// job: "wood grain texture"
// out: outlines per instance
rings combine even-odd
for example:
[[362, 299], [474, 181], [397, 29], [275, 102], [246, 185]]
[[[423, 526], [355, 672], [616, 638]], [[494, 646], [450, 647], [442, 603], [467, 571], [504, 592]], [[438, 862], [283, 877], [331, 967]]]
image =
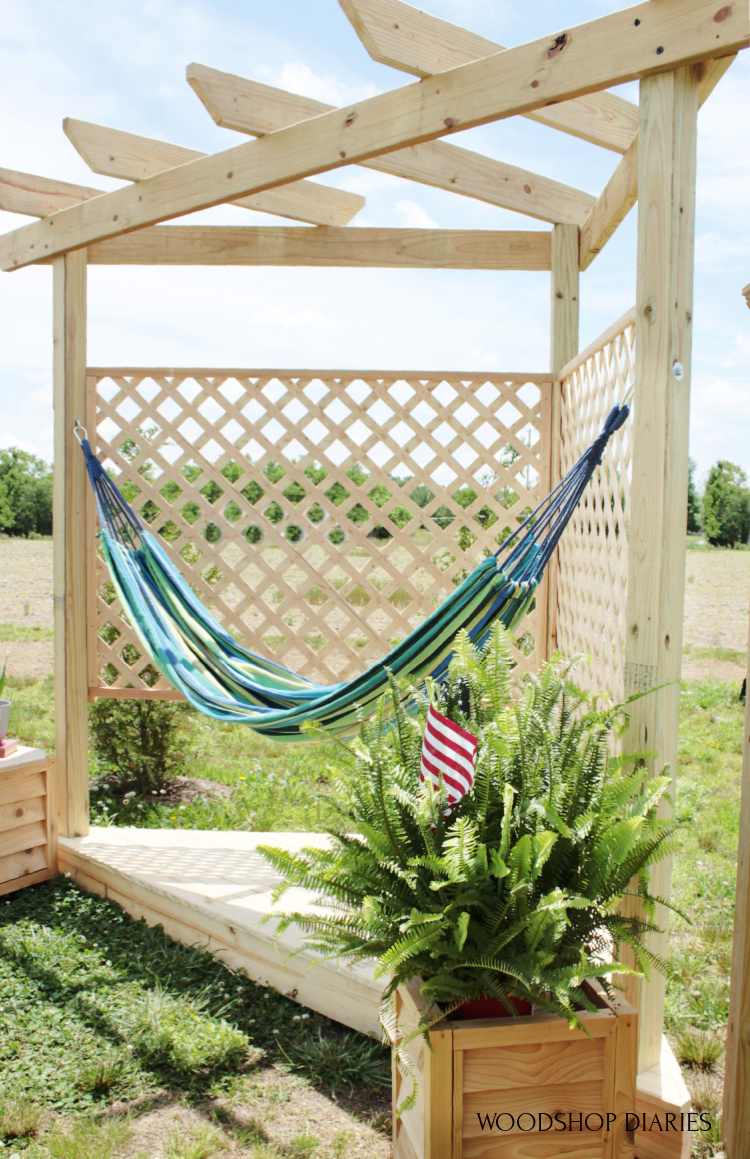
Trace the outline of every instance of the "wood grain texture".
[[60, 210], [101, 195], [103, 191], [88, 187], [54, 180], [0, 167], [0, 210], [41, 218], [48, 216]]
[[70, 836], [88, 833], [88, 722], [87, 585], [94, 582], [89, 570], [88, 515], [90, 488], [81, 451], [73, 429], [75, 420], [84, 421], [87, 411], [86, 380], [86, 251], [82, 251], [57, 259], [54, 266], [54, 362], [55, 444], [53, 567], [55, 635], [55, 684], [57, 779], [59, 788], [60, 831]]
[[[206, 156], [203, 152], [72, 118], [63, 120], [63, 129], [73, 145], [94, 172], [136, 182], [166, 170]], [[307, 181], [303, 181], [234, 201], [241, 208], [267, 213], [324, 226], [344, 226], [364, 207], [365, 198], [360, 195]]]
[[[581, 229], [580, 258], [580, 269], [585, 270], [603, 248], [636, 202], [638, 197], [638, 138], [636, 134], [602, 193], [587, 215]], [[700, 108], [736, 58], [735, 54], [716, 60], [707, 60], [696, 66], [698, 85], [698, 102]]]
[[723, 1124], [724, 1147], [729, 1159], [741, 1159], [750, 1139], [750, 708], [746, 700], [743, 746], [742, 784], [732, 967], [725, 1070]]
[[[637, 295], [635, 329], [635, 386], [627, 593], [625, 691], [630, 694], [668, 681], [669, 685], [630, 706], [630, 728], [623, 744], [627, 752], [655, 752], [659, 755], [646, 761], [650, 775], [669, 772], [676, 783], [680, 675], [681, 667], [692, 328], [698, 90], [696, 69], [687, 68], [641, 81]], [[633, 981], [625, 991], [640, 1015], [639, 1071], [650, 1069], [660, 1058], [665, 980], [656, 970], [650, 981]], [[670, 897], [671, 863], [665, 858], [652, 870], [651, 891], [657, 896]], [[666, 931], [646, 937], [648, 946], [662, 957], [669, 951]], [[669, 915], [663, 910], [656, 915], [666, 928]], [[672, 367], [677, 361], [684, 370], [676, 379]]]
[[183, 226], [157, 226], [96, 244], [88, 249], [88, 264], [123, 265], [173, 265], [367, 267], [434, 269], [541, 270], [550, 269], [550, 232], [532, 231], [350, 228]]
[[[414, 75], [425, 77], [502, 50], [504, 46], [396, 0], [340, 0], [341, 6], [373, 59]], [[617, 152], [623, 152], [637, 128], [637, 110], [632, 103], [614, 94], [599, 93], [565, 102], [561, 106], [539, 110], [528, 115], [534, 120]]]
[[[473, 198], [549, 222], [581, 224], [596, 201], [589, 194], [526, 170], [441, 141], [433, 141], [361, 162], [365, 167]], [[244, 78], [192, 63], [187, 70], [187, 80], [218, 125], [255, 136], [261, 136], [331, 110], [332, 106]]]
[[43, 797], [46, 793], [46, 788], [44, 772], [36, 769], [30, 770], [20, 768], [11, 775], [0, 778], [0, 806], [5, 806], [14, 802], [27, 800], [34, 797]]
[[46, 828], [42, 820], [37, 820], [32, 822], [0, 832], [0, 858], [30, 850], [46, 844]]
[[441, 73], [426, 86], [420, 82], [379, 95], [219, 153], [192, 161], [5, 235], [0, 242], [0, 269], [12, 270], [120, 234], [398, 149], [557, 102], [633, 79], [645, 73], [664, 72], [718, 53], [726, 55], [750, 44], [750, 12], [745, 4], [722, 8], [723, 20], [714, 22], [715, 5], [708, 0], [652, 0], [576, 27], [559, 50], [544, 38]]
[[0, 833], [40, 820], [46, 820], [46, 801], [44, 796], [36, 796], [29, 799], [0, 806]]

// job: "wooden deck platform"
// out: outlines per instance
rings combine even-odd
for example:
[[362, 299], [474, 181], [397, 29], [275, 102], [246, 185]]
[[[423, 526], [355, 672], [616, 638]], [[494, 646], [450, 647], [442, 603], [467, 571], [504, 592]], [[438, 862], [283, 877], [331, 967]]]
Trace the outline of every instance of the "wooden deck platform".
[[[257, 850], [257, 845], [270, 844], [292, 849], [326, 842], [323, 835], [307, 833], [264, 833], [95, 827], [86, 838], [61, 838], [59, 848], [59, 871], [67, 873], [84, 888], [112, 899], [135, 918], [144, 918], [150, 925], [161, 924], [168, 935], [186, 944], [208, 949], [228, 964], [259, 983], [272, 986], [303, 1004], [359, 1031], [380, 1036], [378, 1009], [383, 986], [373, 978], [372, 967], [362, 963], [353, 967], [329, 961], [318, 961], [306, 950], [286, 962], [287, 955], [301, 944], [299, 932], [289, 929], [277, 943], [274, 937], [276, 922], [260, 923], [274, 908], [270, 894], [280, 878]], [[311, 904], [312, 895], [297, 887], [286, 894], [284, 908], [301, 909]]]

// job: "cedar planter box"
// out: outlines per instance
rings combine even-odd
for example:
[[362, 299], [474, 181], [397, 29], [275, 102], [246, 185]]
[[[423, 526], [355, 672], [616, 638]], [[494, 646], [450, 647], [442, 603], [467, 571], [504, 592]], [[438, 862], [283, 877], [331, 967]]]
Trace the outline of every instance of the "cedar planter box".
[[54, 762], [47, 759], [43, 750], [21, 746], [11, 757], [0, 759], [0, 895], [52, 878], [57, 874], [56, 821], [51, 792], [51, 778]]
[[[394, 1131], [394, 1159], [634, 1159], [633, 1133], [627, 1130], [625, 1115], [636, 1107], [637, 1012], [625, 1002], [610, 1003], [600, 989], [591, 986], [588, 991], [599, 1010], [580, 1014], [589, 1034], [570, 1029], [564, 1020], [547, 1014], [472, 1021], [441, 1020], [430, 1030], [431, 1052], [420, 1035], [405, 1047], [415, 1066], [419, 1087], [416, 1105], [397, 1120], [394, 1112], [411, 1088], [411, 1080], [393, 1067]], [[398, 1026], [406, 1036], [415, 1028], [425, 1007], [417, 980], [398, 989], [396, 996]], [[583, 1130], [576, 1124], [581, 1114]]]

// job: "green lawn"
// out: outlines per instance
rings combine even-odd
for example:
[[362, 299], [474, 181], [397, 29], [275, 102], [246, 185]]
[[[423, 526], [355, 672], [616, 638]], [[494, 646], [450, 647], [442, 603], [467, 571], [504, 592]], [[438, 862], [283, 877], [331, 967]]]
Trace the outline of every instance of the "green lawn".
[[[333, 1159], [340, 1154], [378, 1155], [387, 1155], [386, 1138], [350, 1115], [337, 1134], [322, 1126], [310, 1135], [299, 1107], [315, 1094], [309, 1081], [316, 1076], [320, 1097], [349, 1082], [365, 1090], [389, 1079], [381, 1048], [341, 1028], [235, 975], [209, 957], [170, 942], [159, 932], [133, 922], [111, 903], [86, 895], [63, 879], [0, 900], [0, 1141], [5, 1133], [6, 1153], [35, 1157], [138, 1156], [140, 1126], [165, 1106], [184, 1114], [189, 1150], [166, 1132], [157, 1153], [176, 1159], [207, 1156], [228, 1148], [254, 1159]], [[695, 1155], [710, 1156], [718, 1149], [723, 1050], [727, 1012], [738, 829], [743, 712], [736, 685], [708, 682], [687, 684], [682, 700], [678, 808], [683, 823], [673, 879], [675, 899], [693, 923], [673, 917], [666, 1025], [699, 1109], [707, 1110], [717, 1126], [695, 1146]], [[321, 829], [329, 816], [328, 767], [333, 755], [328, 746], [274, 746], [239, 726], [221, 726], [196, 716], [189, 723], [191, 752], [184, 773], [232, 786], [231, 797], [178, 806], [145, 804], [101, 793], [92, 803], [92, 822], [197, 828]], [[53, 738], [51, 681], [13, 683], [14, 727], [22, 738], [51, 748]], [[114, 1106], [128, 1116], [105, 1129], [114, 1133], [109, 1143], [101, 1132], [102, 1114]], [[39, 1136], [33, 1134], [33, 1107], [42, 1115]], [[11, 1099], [20, 1090], [31, 1100], [19, 1107]], [[287, 1122], [298, 1122], [297, 1135], [283, 1134]], [[80, 1120], [78, 1139], [64, 1135]], [[29, 1138], [16, 1137], [24, 1122], [31, 1132]]]

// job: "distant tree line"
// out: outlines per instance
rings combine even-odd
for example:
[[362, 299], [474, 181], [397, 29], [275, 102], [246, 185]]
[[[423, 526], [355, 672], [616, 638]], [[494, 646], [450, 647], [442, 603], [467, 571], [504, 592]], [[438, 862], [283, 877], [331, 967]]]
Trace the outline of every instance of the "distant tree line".
[[29, 537], [52, 535], [52, 467], [40, 458], [16, 447], [0, 450], [0, 532], [7, 535]]
[[[687, 532], [703, 532], [712, 546], [733, 547], [747, 543], [750, 536], [750, 493], [745, 472], [736, 464], [722, 459], [711, 467], [701, 496], [695, 483], [696, 463], [690, 459], [687, 502]], [[0, 450], [0, 533], [13, 536], [34, 537], [52, 534], [52, 466], [33, 454], [14, 447]], [[371, 516], [361, 503], [347, 504], [349, 492], [337, 481], [325, 493], [328, 500], [341, 507], [344, 520], [360, 526]], [[447, 526], [457, 518], [459, 511], [476, 501], [477, 491], [465, 484], [452, 495], [457, 511], [442, 505], [431, 516], [440, 526]], [[420, 507], [426, 507], [435, 497], [426, 485], [392, 474], [394, 490], [410, 487], [409, 496]], [[294, 481], [283, 490], [283, 497], [295, 508], [306, 497], [306, 490]], [[382, 507], [393, 494], [380, 483], [366, 493], [376, 509]], [[388, 521], [401, 528], [412, 518], [407, 508], [399, 504], [389, 513]], [[254, 506], [263, 496], [263, 487], [254, 480], [243, 489], [242, 496]], [[357, 463], [346, 474], [358, 488], [367, 483], [368, 472]], [[503, 507], [513, 506], [519, 495], [507, 486], [493, 496]], [[283, 466], [271, 461], [262, 472], [271, 483], [277, 483], [285, 473]], [[490, 527], [498, 517], [486, 504], [474, 516], [482, 527]], [[275, 499], [263, 511], [271, 523], [281, 522], [285, 514]], [[327, 471], [317, 466], [308, 466], [304, 473], [314, 487], [325, 479]], [[212, 505], [222, 494], [221, 488], [211, 480], [200, 490]], [[188, 523], [198, 518], [199, 506], [190, 500], [181, 510]], [[221, 471], [233, 484], [244, 469], [232, 462]], [[325, 512], [315, 502], [306, 514], [313, 524], [322, 520]], [[223, 513], [232, 522], [241, 517], [241, 510], [231, 501]], [[168, 503], [173, 502], [179, 487], [169, 482], [161, 491]], [[127, 458], [135, 458], [140, 450], [131, 439], [121, 448]], [[183, 473], [191, 483], [202, 472], [198, 465], [184, 466]], [[508, 445], [503, 456], [503, 466], [509, 467], [519, 455]], [[261, 530], [254, 524], [245, 531], [251, 543], [263, 538]], [[125, 498], [132, 502], [140, 490], [134, 484], [123, 487]], [[138, 471], [147, 479], [152, 479], [153, 465], [149, 460]], [[289, 538], [302, 537], [302, 529], [293, 524], [286, 529]], [[152, 514], [147, 506], [140, 511], [148, 523], [159, 514], [155, 508]], [[344, 540], [343, 528], [334, 528], [330, 534], [333, 541]], [[390, 535], [386, 527], [378, 525], [371, 534], [375, 537]], [[208, 525], [206, 538], [212, 539], [213, 525]], [[162, 529], [169, 537], [171, 526]], [[214, 533], [217, 539], [221, 534], [217, 526]], [[150, 432], [144, 432], [147, 442]]]

